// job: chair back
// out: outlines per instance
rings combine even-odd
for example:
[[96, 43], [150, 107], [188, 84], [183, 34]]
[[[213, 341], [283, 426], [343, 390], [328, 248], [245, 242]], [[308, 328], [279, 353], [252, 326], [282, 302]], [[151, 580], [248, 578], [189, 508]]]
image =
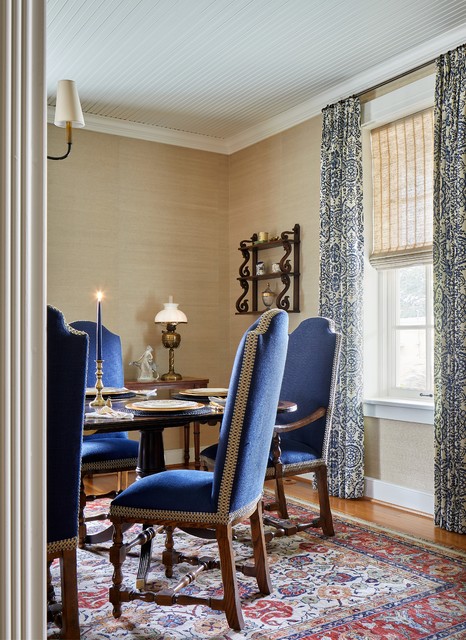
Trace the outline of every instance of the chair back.
[[[124, 387], [124, 371], [122, 355], [121, 339], [119, 335], [113, 333], [104, 326], [102, 326], [102, 342], [103, 372], [102, 381], [105, 387], [111, 387], [120, 388]], [[96, 351], [96, 322], [83, 320], [78, 320], [69, 324], [74, 328], [87, 333], [89, 337], [89, 349], [87, 379], [87, 387], [91, 388], [95, 387], [96, 379], [95, 373], [96, 369], [95, 359]], [[84, 436], [85, 440], [96, 440], [114, 438], [128, 438], [128, 432], [113, 432], [109, 433], [100, 433]]]
[[334, 332], [333, 321], [322, 317], [313, 317], [304, 320], [290, 335], [284, 375], [280, 395], [280, 399], [295, 402], [298, 407], [297, 411], [289, 414], [282, 413], [277, 416], [277, 424], [299, 421], [320, 407], [327, 408], [327, 415], [307, 426], [281, 434], [282, 443], [289, 439], [304, 444], [312, 449], [318, 458], [326, 458], [332, 417], [332, 410], [337, 379], [341, 335]]
[[[119, 335], [113, 333], [104, 326], [102, 326], [102, 345], [103, 367], [103, 374], [102, 381], [105, 387], [111, 387], [122, 388], [124, 385], [124, 371], [122, 353], [121, 340]], [[96, 322], [83, 320], [79, 320], [70, 323], [73, 328], [87, 333], [89, 337], [89, 357], [87, 379], [87, 387], [95, 387], [96, 379], [95, 373], [96, 373], [95, 357], [96, 351]]]
[[225, 514], [226, 521], [238, 515], [261, 497], [271, 439], [276, 417], [288, 342], [288, 314], [282, 310], [272, 309], [267, 311], [246, 331], [238, 347], [232, 371], [219, 440], [213, 480], [212, 496], [220, 511]]
[[56, 551], [76, 546], [78, 523], [78, 511], [81, 459], [81, 453], [88, 352], [88, 336], [84, 333], [76, 331], [66, 324], [63, 314], [56, 308], [48, 305], [47, 310], [47, 503], [47, 543]]

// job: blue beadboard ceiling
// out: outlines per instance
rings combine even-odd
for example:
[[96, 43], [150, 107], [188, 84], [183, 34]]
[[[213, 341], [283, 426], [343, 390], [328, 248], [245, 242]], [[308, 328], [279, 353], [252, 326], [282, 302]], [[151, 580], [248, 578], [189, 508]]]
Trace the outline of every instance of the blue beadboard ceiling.
[[276, 0], [47, 0], [47, 90], [49, 107], [54, 105], [57, 80], [69, 77], [77, 82], [87, 126], [111, 131], [114, 124], [134, 130], [137, 137], [146, 137], [144, 132], [156, 131], [169, 142], [170, 136], [206, 142], [246, 146], [248, 140], [263, 138], [319, 112], [324, 106], [423, 63], [466, 41], [466, 0]]

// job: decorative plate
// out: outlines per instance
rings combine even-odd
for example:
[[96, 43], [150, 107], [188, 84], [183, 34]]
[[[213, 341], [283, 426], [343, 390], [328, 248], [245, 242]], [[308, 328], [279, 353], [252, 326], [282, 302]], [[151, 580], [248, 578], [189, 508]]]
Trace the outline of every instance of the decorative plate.
[[140, 411], [146, 411], [150, 412], [159, 411], [165, 412], [170, 411], [181, 411], [198, 409], [206, 407], [204, 404], [192, 401], [168, 400], [145, 400], [147, 401], [134, 402], [126, 405], [126, 409], [132, 409]]
[[188, 396], [200, 397], [219, 396], [227, 396], [229, 390], [225, 388], [194, 388], [192, 389], [186, 389], [179, 391], [179, 395]]
[[[122, 387], [124, 388], [107, 387], [103, 387], [102, 391], [102, 395], [108, 396], [128, 394], [132, 394], [137, 395], [136, 393], [129, 389]], [[95, 396], [97, 392], [95, 387], [93, 388], [86, 388], [86, 396]]]

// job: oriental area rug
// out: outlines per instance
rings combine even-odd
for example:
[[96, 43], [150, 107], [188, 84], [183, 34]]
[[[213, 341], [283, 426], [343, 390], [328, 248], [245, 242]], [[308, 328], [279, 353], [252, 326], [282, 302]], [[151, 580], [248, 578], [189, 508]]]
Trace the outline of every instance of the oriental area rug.
[[[466, 639], [466, 553], [396, 533], [334, 513], [336, 537], [324, 538], [319, 530], [310, 530], [291, 537], [276, 538], [267, 545], [274, 593], [263, 597], [258, 593], [256, 579], [237, 574], [246, 628], [239, 633], [229, 629], [224, 613], [198, 605], [163, 607], [139, 601], [122, 604], [122, 617], [114, 620], [108, 598], [113, 568], [108, 559], [109, 543], [78, 551], [78, 573], [81, 639], [86, 640], [196, 640], [215, 639], [284, 640], [373, 640]], [[176, 532], [175, 545], [180, 552], [216, 556], [216, 541], [196, 539], [182, 532]], [[184, 593], [222, 596], [219, 572], [209, 571], [201, 575]], [[158, 588], [169, 582], [159, 561], [164, 539], [159, 535], [154, 541], [153, 558], [147, 584]], [[136, 573], [138, 553], [138, 548], [123, 564], [124, 584], [133, 586]], [[252, 553], [244, 538], [250, 528], [240, 525], [235, 546], [238, 558], [249, 558]], [[289, 500], [291, 517], [301, 520], [310, 518], [315, 507]], [[174, 566], [174, 578], [193, 569], [188, 565]], [[60, 637], [55, 626], [49, 626], [48, 639]], [[58, 570], [56, 562], [51, 570], [57, 586]], [[98, 502], [91, 507], [98, 510]]]

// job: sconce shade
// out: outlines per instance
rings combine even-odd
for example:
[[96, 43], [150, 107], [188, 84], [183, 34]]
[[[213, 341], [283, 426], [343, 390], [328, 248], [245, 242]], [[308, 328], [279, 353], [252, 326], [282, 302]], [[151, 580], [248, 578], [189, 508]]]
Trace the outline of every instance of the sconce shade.
[[56, 107], [54, 124], [59, 127], [66, 127], [67, 122], [71, 122], [73, 128], [80, 128], [85, 126], [82, 110], [77, 90], [75, 81], [65, 79], [58, 82], [57, 90]]
[[173, 297], [169, 295], [169, 302], [164, 303], [164, 309], [157, 313], [154, 320], [155, 323], [174, 324], [183, 323], [187, 323], [187, 317], [182, 311], [178, 309], [178, 303], [173, 303]]

